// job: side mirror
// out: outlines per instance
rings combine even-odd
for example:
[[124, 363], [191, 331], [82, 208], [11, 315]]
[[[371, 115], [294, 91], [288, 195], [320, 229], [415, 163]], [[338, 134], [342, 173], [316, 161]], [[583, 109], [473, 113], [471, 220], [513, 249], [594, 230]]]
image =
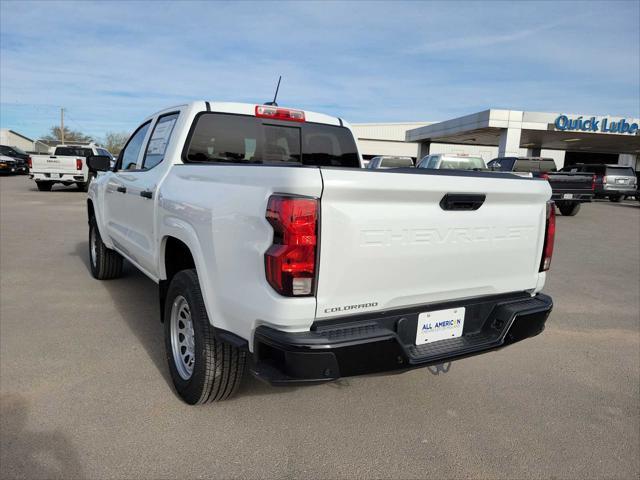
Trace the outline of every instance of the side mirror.
[[95, 155], [87, 157], [86, 162], [90, 170], [93, 171], [102, 172], [111, 170], [111, 157], [104, 155]]

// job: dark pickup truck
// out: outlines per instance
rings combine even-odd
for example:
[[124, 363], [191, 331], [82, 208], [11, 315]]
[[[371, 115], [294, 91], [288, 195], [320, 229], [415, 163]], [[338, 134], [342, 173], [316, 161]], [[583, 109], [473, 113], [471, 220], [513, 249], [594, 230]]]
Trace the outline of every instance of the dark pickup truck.
[[502, 157], [491, 160], [487, 165], [489, 169], [493, 170], [513, 172], [517, 174], [530, 173], [535, 178], [547, 179], [552, 189], [552, 199], [556, 204], [563, 216], [573, 216], [577, 214], [580, 208], [580, 203], [591, 202], [594, 196], [594, 175], [585, 173], [567, 172], [558, 172], [555, 162], [552, 158], [530, 157]]

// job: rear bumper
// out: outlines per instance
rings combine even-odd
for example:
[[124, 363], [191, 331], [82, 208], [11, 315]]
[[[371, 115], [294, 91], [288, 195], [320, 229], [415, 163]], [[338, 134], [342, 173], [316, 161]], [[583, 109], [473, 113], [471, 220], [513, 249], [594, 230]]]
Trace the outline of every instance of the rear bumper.
[[593, 192], [588, 193], [570, 193], [571, 198], [565, 198], [566, 193], [562, 193], [552, 194], [551, 198], [554, 202], [558, 203], [565, 202], [577, 202], [582, 203], [587, 202], [591, 202], [594, 196]]
[[[541, 293], [531, 298], [527, 293], [465, 302], [417, 307], [401, 311], [376, 313], [335, 321], [317, 322], [309, 332], [288, 333], [265, 326], [258, 327], [255, 332], [252, 372], [256, 377], [272, 384], [299, 384], [323, 382], [347, 376], [414, 368], [436, 364], [493, 350], [537, 335], [544, 330], [546, 320], [553, 307], [552, 298]], [[466, 309], [463, 336], [424, 345], [415, 345], [416, 333], [419, 313], [462, 306]]]
[[86, 182], [86, 179], [84, 175], [80, 170], [76, 173], [62, 173], [40, 172], [31, 172], [30, 178], [36, 181], [68, 182]]

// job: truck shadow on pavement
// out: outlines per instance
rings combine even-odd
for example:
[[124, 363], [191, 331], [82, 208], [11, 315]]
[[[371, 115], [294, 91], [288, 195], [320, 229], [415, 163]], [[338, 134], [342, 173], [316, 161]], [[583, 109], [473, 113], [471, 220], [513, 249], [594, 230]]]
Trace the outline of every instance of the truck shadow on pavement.
[[1, 394], [0, 399], [0, 478], [7, 478], [48, 479], [55, 478], [83, 478], [81, 466], [78, 455], [71, 441], [61, 431], [27, 431], [27, 424], [29, 407], [26, 399], [19, 394]]
[[[176, 394], [168, 369], [164, 343], [164, 329], [160, 319], [158, 291], [157, 285], [125, 260], [124, 264], [123, 275], [120, 279], [104, 281], [100, 283], [109, 294], [117, 310], [146, 352], [172, 391]], [[247, 367], [244, 377], [237, 394], [239, 396], [246, 396], [274, 394], [284, 394], [297, 388], [294, 387], [273, 387], [256, 379], [249, 373]], [[79, 257], [87, 270], [87, 274], [91, 276], [88, 254], [88, 241], [83, 241], [76, 245], [74, 255]]]

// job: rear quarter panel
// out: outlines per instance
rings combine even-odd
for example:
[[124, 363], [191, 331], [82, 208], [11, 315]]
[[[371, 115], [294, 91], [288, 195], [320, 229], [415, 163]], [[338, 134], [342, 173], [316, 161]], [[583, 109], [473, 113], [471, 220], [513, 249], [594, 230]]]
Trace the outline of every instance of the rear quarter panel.
[[[272, 243], [273, 231], [265, 216], [268, 199], [273, 193], [288, 193], [320, 198], [322, 183], [318, 168], [302, 168], [241, 165], [205, 165], [185, 164], [174, 165], [162, 184], [158, 204], [158, 234], [163, 242], [170, 236], [178, 238], [189, 246], [194, 257], [210, 321], [215, 326], [232, 332], [252, 342], [252, 331], [260, 324], [270, 325], [285, 331], [307, 331], [314, 320], [316, 301], [314, 297], [293, 298], [283, 297], [275, 293], [265, 280], [264, 253]], [[160, 271], [162, 277], [164, 256], [160, 255]]]

